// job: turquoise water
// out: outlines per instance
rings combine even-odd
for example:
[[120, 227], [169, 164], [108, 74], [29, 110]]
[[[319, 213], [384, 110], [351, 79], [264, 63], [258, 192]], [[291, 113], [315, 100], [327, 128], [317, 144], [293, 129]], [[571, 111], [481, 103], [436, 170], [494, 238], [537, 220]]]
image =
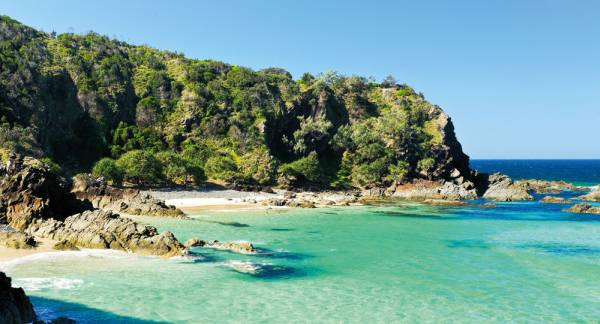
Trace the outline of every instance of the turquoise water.
[[485, 321], [595, 321], [600, 319], [600, 217], [559, 212], [561, 206], [528, 202], [501, 204], [494, 209], [429, 207], [412, 204], [302, 210], [246, 212], [226, 212], [198, 215], [191, 221], [149, 219], [160, 228], [172, 230], [181, 239], [195, 237], [224, 240], [250, 240], [265, 251], [265, 255], [255, 256], [196, 249], [196, 258], [167, 260], [108, 252], [70, 252], [1, 266], [31, 295], [38, 311], [43, 316], [65, 315], [84, 322], [387, 322], [444, 321], [478, 322]]
[[[436, 207], [407, 203], [372, 206], [299, 210], [236, 211], [196, 214], [194, 220], [143, 219], [163, 230], [172, 230], [181, 241], [194, 237], [224, 241], [249, 240], [264, 251], [261, 255], [243, 255], [196, 248], [194, 257], [169, 260], [102, 251], [65, 252], [34, 256], [0, 265], [31, 296], [37, 311], [44, 319], [64, 315], [85, 323], [188, 323], [223, 322], [250, 323], [317, 322], [387, 323], [392, 322], [596, 322], [600, 319], [600, 216], [571, 214], [560, 211], [566, 206], [533, 202], [500, 203], [496, 208], [464, 207]], [[519, 167], [523, 162], [488, 162], [483, 167], [529, 178], [534, 169]], [[592, 165], [586, 176], [579, 168], [568, 180], [589, 184], [600, 183]], [[564, 173], [565, 164], [542, 162], [536, 167], [546, 167], [546, 179]], [[574, 197], [575, 193], [564, 193], [564, 197]]]

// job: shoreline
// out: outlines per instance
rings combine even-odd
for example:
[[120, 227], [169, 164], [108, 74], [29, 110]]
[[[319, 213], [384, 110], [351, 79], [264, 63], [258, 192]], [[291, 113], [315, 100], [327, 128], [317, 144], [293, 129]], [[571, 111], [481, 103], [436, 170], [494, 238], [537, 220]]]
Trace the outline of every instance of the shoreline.
[[17, 249], [5, 247], [0, 247], [0, 264], [12, 261], [24, 257], [37, 254], [44, 253], [61, 252], [61, 251], [53, 249], [54, 244], [58, 242], [51, 239], [35, 237], [35, 239], [38, 245], [34, 248], [26, 249]]

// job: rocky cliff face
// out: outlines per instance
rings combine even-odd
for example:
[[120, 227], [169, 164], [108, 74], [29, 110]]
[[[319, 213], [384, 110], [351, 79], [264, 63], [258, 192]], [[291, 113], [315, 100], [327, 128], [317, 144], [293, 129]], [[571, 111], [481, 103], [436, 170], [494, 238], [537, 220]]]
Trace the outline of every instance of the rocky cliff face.
[[29, 299], [22, 288], [16, 288], [12, 287], [11, 280], [4, 272], [0, 272], [0, 323], [13, 324], [29, 323], [36, 320], [36, 315]]

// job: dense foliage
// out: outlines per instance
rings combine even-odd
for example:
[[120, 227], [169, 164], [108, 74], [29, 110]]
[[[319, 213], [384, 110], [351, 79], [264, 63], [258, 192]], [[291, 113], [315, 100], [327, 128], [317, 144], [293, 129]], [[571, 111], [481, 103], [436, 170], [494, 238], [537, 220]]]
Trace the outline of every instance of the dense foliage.
[[397, 84], [393, 77], [377, 83], [355, 76], [342, 76], [332, 72], [315, 75], [306, 74], [296, 81], [286, 70], [271, 68], [257, 71], [216, 61], [189, 59], [179, 54], [141, 46], [134, 46], [93, 33], [52, 35], [36, 31], [7, 17], [0, 17], [0, 140], [2, 149], [48, 158], [71, 172], [92, 170], [116, 183], [123, 181], [141, 184], [196, 184], [207, 179], [225, 183], [237, 181], [259, 184], [274, 184], [278, 179], [286, 184], [297, 185], [372, 186], [404, 181], [412, 177], [432, 177], [437, 168], [453, 169], [444, 164], [448, 156], [439, 119], [443, 112], [407, 86]]

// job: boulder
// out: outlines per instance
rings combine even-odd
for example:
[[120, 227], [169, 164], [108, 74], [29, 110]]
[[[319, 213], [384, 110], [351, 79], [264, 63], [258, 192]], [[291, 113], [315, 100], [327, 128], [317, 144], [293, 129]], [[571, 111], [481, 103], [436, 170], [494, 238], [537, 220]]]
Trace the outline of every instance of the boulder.
[[32, 158], [18, 156], [13, 154], [9, 159], [5, 168], [5, 173], [0, 182], [0, 215], [5, 215], [0, 220], [18, 230], [24, 230], [33, 219], [63, 219], [68, 216], [85, 210], [91, 207], [77, 199], [69, 190], [69, 186], [66, 180], [53, 173], [49, 168], [39, 161]]
[[495, 173], [496, 174], [488, 175], [482, 174], [485, 190], [483, 196], [485, 198], [497, 201], [509, 201], [532, 200], [533, 196], [527, 192], [527, 190], [514, 184], [511, 178], [503, 174]]
[[12, 228], [5, 225], [0, 227], [0, 245], [5, 247], [17, 249], [30, 249], [36, 247], [36, 242], [33, 237], [22, 232], [17, 231]]
[[75, 246], [88, 248], [111, 249], [121, 250], [148, 255], [169, 256], [182, 255], [186, 252], [185, 248], [174, 236], [171, 232], [164, 232], [159, 234], [156, 228], [140, 224], [126, 218], [122, 218], [110, 211], [96, 210], [85, 212], [67, 217], [64, 221], [36, 219], [27, 229], [27, 233], [35, 236], [48, 238], [60, 241], [64, 240]]
[[562, 204], [571, 203], [574, 202], [570, 199], [566, 199], [561, 197], [551, 196], [545, 196], [539, 201], [543, 203]]
[[600, 185], [599, 187], [585, 195], [578, 197], [582, 200], [589, 201], [600, 202]]
[[80, 249], [79, 248], [69, 241], [65, 240], [63, 240], [61, 241], [56, 243], [53, 247], [53, 249], [57, 250], [66, 251], [77, 251]]
[[596, 214], [600, 214], [600, 207], [598, 206], [593, 206], [589, 204], [583, 203], [579, 203], [581, 204], [577, 204], [573, 205], [570, 209], [565, 210], [566, 212], [577, 213]]
[[187, 240], [184, 244], [184, 245], [186, 248], [197, 247], [202, 247], [206, 245], [206, 242], [202, 240], [195, 238], [194, 238]]
[[80, 174], [73, 178], [72, 192], [77, 198], [85, 201], [89, 201], [94, 208], [112, 211], [116, 213], [122, 213], [136, 215], [167, 217], [174, 217], [185, 218], [184, 212], [172, 206], [166, 205], [163, 200], [156, 199], [135, 189], [123, 189], [110, 186], [100, 179], [94, 179], [90, 175]]
[[0, 323], [14, 324], [29, 323], [36, 320], [36, 315], [29, 299], [22, 288], [16, 288], [12, 287], [11, 278], [7, 277], [4, 272], [0, 272]]
[[474, 199], [477, 198], [477, 192], [474, 183], [470, 181], [463, 181], [461, 185], [451, 181], [441, 181], [415, 180], [414, 182], [397, 185], [387, 191], [392, 192], [389, 197], [413, 200], [433, 199], [456, 200]]
[[222, 243], [216, 240], [206, 244], [205, 247], [211, 248], [219, 250], [224, 250], [237, 253], [248, 254], [258, 253], [252, 243], [243, 241], [237, 242], [226, 242]]

